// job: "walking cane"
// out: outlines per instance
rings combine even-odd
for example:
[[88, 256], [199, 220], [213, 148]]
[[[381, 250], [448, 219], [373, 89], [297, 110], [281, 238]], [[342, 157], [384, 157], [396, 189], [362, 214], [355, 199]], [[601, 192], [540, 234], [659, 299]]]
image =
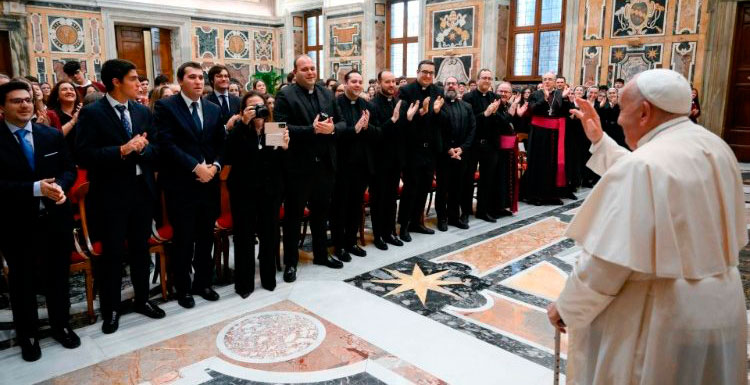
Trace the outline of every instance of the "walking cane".
[[561, 334], [559, 329], [555, 327], [555, 355], [554, 370], [553, 385], [559, 385], [560, 367], [560, 354]]

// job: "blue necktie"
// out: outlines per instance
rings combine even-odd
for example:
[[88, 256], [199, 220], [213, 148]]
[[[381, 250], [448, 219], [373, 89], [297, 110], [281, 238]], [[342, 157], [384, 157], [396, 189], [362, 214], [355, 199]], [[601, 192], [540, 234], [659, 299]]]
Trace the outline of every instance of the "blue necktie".
[[198, 130], [198, 132], [202, 131], [202, 124], [200, 118], [198, 114], [198, 102], [192, 102], [191, 106], [192, 108], [192, 117], [194, 121], [195, 125]]
[[222, 99], [222, 107], [223, 113], [225, 116], [229, 116], [230, 113], [229, 108], [228, 100], [226, 95], [220, 95]]
[[33, 151], [31, 144], [26, 141], [25, 138], [28, 133], [27, 129], [20, 129], [15, 132], [15, 134], [19, 140], [21, 147], [23, 153], [27, 160], [32, 171], [36, 170], [35, 169], [35, 163]]
[[133, 133], [132, 130], [130, 123], [126, 117], [125, 113], [126, 109], [126, 106], [120, 104], [115, 106], [115, 108], [119, 111], [122, 124], [126, 130], [128, 134], [128, 137], [131, 138]]

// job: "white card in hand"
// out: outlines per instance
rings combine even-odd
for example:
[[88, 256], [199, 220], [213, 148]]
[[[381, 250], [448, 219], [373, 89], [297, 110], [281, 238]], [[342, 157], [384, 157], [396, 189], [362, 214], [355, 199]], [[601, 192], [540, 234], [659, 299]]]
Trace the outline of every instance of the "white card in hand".
[[525, 147], [523, 142], [519, 142], [518, 144], [519, 148], [520, 153], [521, 152], [526, 152]]
[[264, 129], [266, 137], [265, 145], [273, 147], [280, 147], [284, 145], [284, 140], [283, 136], [286, 129], [286, 122], [265, 122]]

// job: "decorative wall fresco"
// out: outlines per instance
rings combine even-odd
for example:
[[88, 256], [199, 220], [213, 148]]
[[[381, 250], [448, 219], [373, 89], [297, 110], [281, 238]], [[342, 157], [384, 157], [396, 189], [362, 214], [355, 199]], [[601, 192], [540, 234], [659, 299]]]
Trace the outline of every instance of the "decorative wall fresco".
[[254, 52], [256, 60], [263, 60], [268, 61], [273, 60], [273, 33], [266, 31], [255, 31], [254, 34]]
[[358, 56], [361, 56], [361, 30], [362, 26], [361, 22], [354, 22], [356, 23], [330, 24], [330, 49], [331, 57], [336, 58], [346, 58]]
[[205, 26], [195, 28], [196, 47], [195, 52], [197, 57], [202, 58], [218, 58], [218, 29]]
[[633, 47], [627, 46], [614, 46], [610, 47], [610, 57], [609, 84], [614, 84], [614, 79], [621, 78], [627, 82], [639, 73], [649, 69], [660, 68], [662, 59], [662, 44], [651, 44], [647, 45]]
[[673, 34], [692, 34], [700, 32], [700, 23], [702, 0], [678, 0], [674, 14], [674, 25]]
[[251, 69], [249, 64], [241, 63], [226, 63], [227, 68], [231, 79], [236, 79], [245, 90], [249, 90], [251, 87], [250, 81], [251, 73]]
[[236, 30], [224, 30], [224, 57], [232, 59], [250, 59], [250, 49], [251, 43], [249, 37], [248, 31]]
[[604, 30], [604, 25], [606, 4], [606, 0], [585, 0], [585, 7], [583, 23], [584, 24], [583, 37], [584, 40], [595, 40], [603, 38]]
[[89, 32], [91, 38], [91, 42], [92, 46], [91, 51], [96, 54], [101, 53], [101, 43], [99, 34], [100, 24], [99, 19], [90, 19], [89, 22], [90, 27]]
[[48, 16], [49, 52], [73, 53], [85, 53], [85, 38], [84, 23], [82, 18], [73, 18], [54, 16]]
[[600, 47], [595, 47], [585, 47], [583, 50], [583, 62], [581, 65], [581, 74], [582, 84], [597, 84], [600, 75], [602, 59], [602, 54], [601, 56], [602, 48]]
[[432, 14], [432, 49], [444, 49], [474, 47], [475, 8], [473, 7], [455, 9], [436, 11]]
[[44, 48], [42, 36], [42, 18], [40, 14], [34, 12], [29, 18], [31, 26], [32, 36], [32, 46], [34, 52], [43, 52]]
[[344, 60], [342, 61], [335, 61], [331, 63], [331, 77], [336, 79], [340, 83], [344, 83], [344, 75], [348, 72], [352, 70], [356, 70], [361, 71], [362, 65], [362, 60]]
[[623, 37], [645, 35], [663, 35], [665, 30], [666, 0], [614, 0], [614, 10], [612, 22], [612, 37]]
[[681, 42], [679, 43], [675, 42], [672, 46], [672, 51], [671, 64], [670, 68], [682, 74], [688, 81], [692, 82], [694, 73], [696, 58], [696, 50], [697, 42]]
[[438, 81], [444, 82], [449, 77], [455, 77], [460, 82], [467, 82], [471, 79], [473, 55], [463, 55], [461, 56], [449, 56], [443, 57], [437, 56], [433, 56], [432, 59], [435, 63], [437, 73], [435, 79]]
[[35, 76], [39, 79], [40, 83], [48, 83], [49, 81], [46, 68], [46, 62], [45, 58], [40, 57], [36, 57], [36, 72], [37, 76]]

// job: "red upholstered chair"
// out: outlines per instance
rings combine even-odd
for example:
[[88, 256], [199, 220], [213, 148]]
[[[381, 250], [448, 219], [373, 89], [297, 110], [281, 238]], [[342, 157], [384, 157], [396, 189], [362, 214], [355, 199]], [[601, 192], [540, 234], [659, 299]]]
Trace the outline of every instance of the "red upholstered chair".
[[429, 193], [427, 204], [427, 207], [425, 211], [425, 215], [423, 216], [427, 217], [429, 214], [430, 209], [437, 186], [436, 177], [434, 174], [433, 177], [432, 184], [430, 188]]
[[221, 202], [221, 209], [219, 217], [216, 221], [214, 232], [214, 248], [213, 255], [216, 268], [216, 272], [218, 281], [229, 283], [231, 280], [231, 272], [229, 268], [229, 236], [232, 235], [233, 227], [233, 223], [227, 181], [229, 174], [232, 171], [229, 165], [222, 168], [220, 176]]
[[[94, 312], [93, 301], [95, 296], [94, 287], [93, 270], [91, 256], [97, 256], [101, 254], [101, 245], [98, 241], [96, 249], [92, 244], [88, 235], [88, 224], [85, 203], [85, 198], [88, 192], [89, 186], [89, 182], [85, 178], [85, 170], [82, 174], [79, 168], [78, 178], [71, 189], [70, 196], [71, 202], [77, 203], [77, 211], [74, 205], [74, 211], [75, 215], [80, 221], [81, 227], [73, 229], [73, 238], [75, 248], [71, 254], [70, 273], [83, 272], [85, 276], [87, 307], [87, 313], [91, 323], [96, 322], [96, 316]], [[81, 246], [83, 241], [86, 247]]]
[[365, 223], [366, 207], [368, 207], [370, 203], [370, 199], [369, 188], [364, 192], [363, 201], [361, 209], [361, 221], [359, 231], [359, 237], [361, 245], [364, 246], [366, 245], [365, 238]]
[[96, 323], [97, 317], [94, 311], [93, 301], [95, 296], [93, 283], [93, 272], [91, 259], [86, 254], [80, 245], [78, 229], [74, 229], [73, 232], [74, 242], [75, 248], [71, 254], [70, 274], [81, 272], [84, 274], [85, 280], [87, 307], [87, 313], [91, 324]]
[[163, 191], [160, 195], [161, 202], [162, 218], [162, 224], [159, 228], [154, 220], [152, 223], [152, 234], [148, 241], [149, 249], [149, 253], [154, 254], [159, 258], [155, 258], [156, 264], [152, 282], [156, 282], [157, 276], [159, 279], [162, 293], [162, 297], [165, 301], [168, 299], [169, 287], [169, 281], [167, 269], [169, 262], [169, 258], [167, 252], [167, 246], [171, 244], [173, 236], [173, 229], [169, 221], [166, 211], [166, 205]]
[[[525, 150], [521, 151], [519, 150], [518, 168], [519, 174], [519, 178], [526, 170], [528, 165], [527, 162], [527, 154]], [[528, 140], [528, 134], [524, 133], [517, 133], [517, 143], [521, 143], [524, 140]]]

